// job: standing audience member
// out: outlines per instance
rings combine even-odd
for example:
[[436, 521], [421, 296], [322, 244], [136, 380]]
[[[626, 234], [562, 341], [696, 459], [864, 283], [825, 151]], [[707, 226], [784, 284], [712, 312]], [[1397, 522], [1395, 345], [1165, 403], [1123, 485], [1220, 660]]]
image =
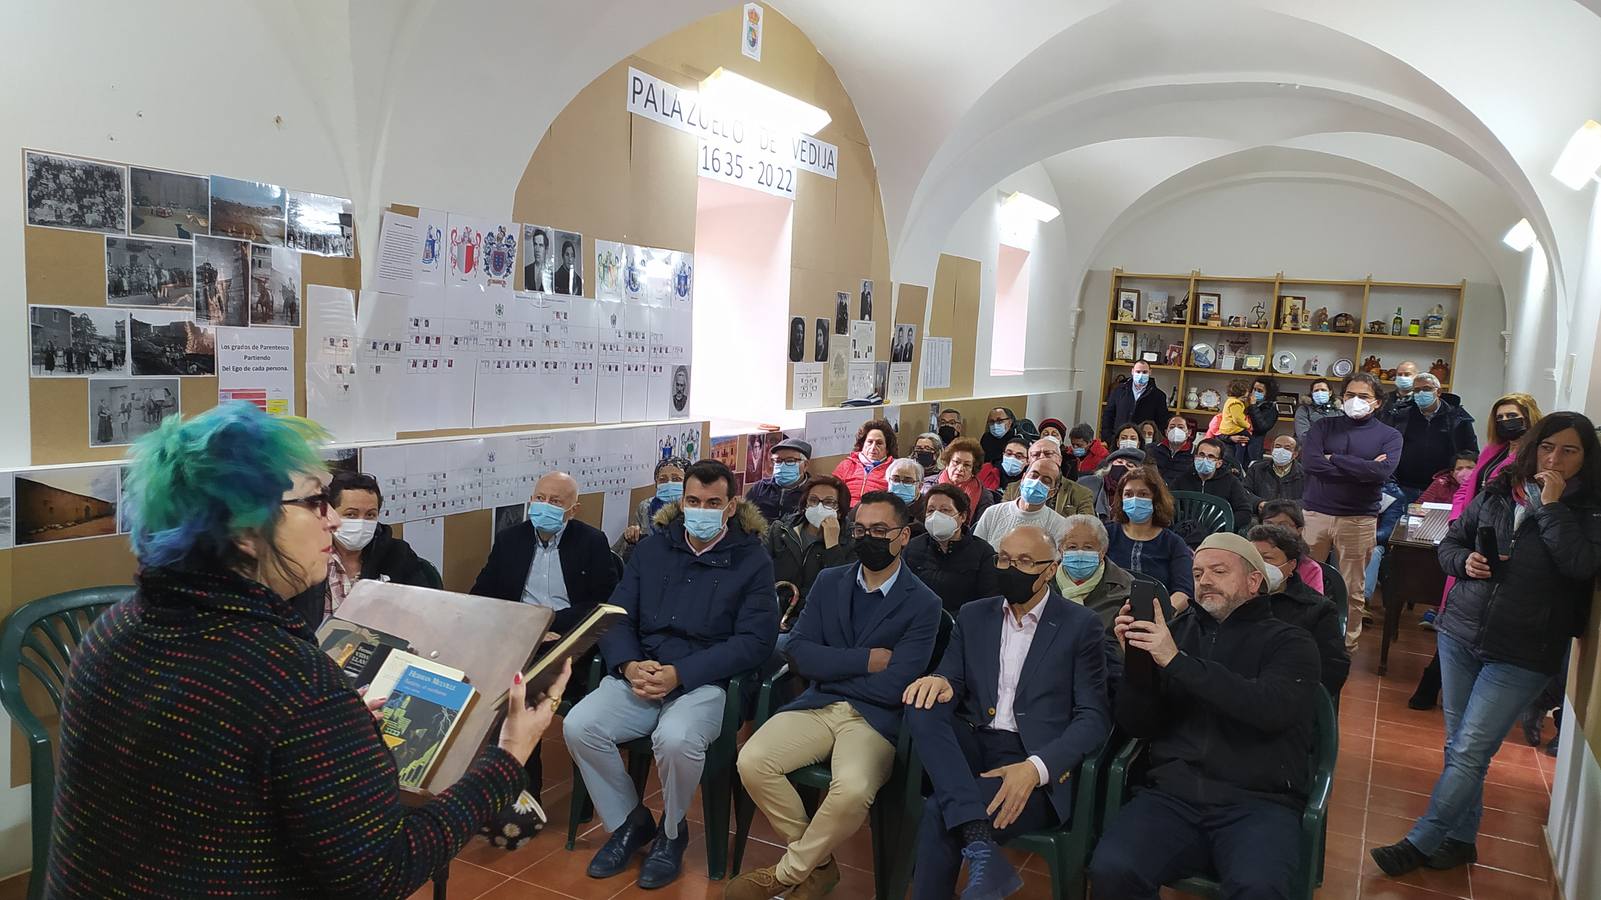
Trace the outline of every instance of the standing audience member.
[[[720, 462], [701, 459], [687, 469], [682, 503], [665, 506], [657, 516], [662, 530], [638, 544], [610, 601], [626, 610], [629, 619], [608, 629], [599, 640], [609, 676], [570, 710], [562, 726], [568, 749], [610, 836], [588, 865], [588, 876], [599, 879], [621, 874], [639, 851], [652, 844], [638, 878], [644, 889], [662, 888], [679, 877], [688, 836], [684, 817], [701, 777], [707, 747], [720, 735], [727, 683], [734, 675], [754, 669], [770, 657], [777, 633], [772, 563], [761, 543], [767, 523], [755, 506], [736, 497], [734, 475]], [[663, 792], [660, 824], [642, 803], [618, 751], [618, 745], [650, 735]]]
[[1065, 518], [1047, 505], [1050, 493], [1060, 478], [1060, 467], [1051, 459], [1040, 459], [1029, 467], [1021, 480], [1019, 494], [1015, 501], [995, 505], [986, 511], [974, 527], [974, 535], [995, 547], [1012, 530], [1023, 525], [1032, 525], [1049, 534], [1053, 540], [1059, 540], [1064, 532]]
[[1174, 608], [1180, 610], [1186, 607], [1194, 592], [1193, 551], [1171, 527], [1176, 512], [1172, 495], [1154, 467], [1145, 466], [1134, 470], [1122, 479], [1120, 487], [1121, 502], [1112, 512], [1107, 557], [1125, 570], [1155, 578], [1166, 588]]
[[[1194, 452], [1192, 471], [1181, 476], [1171, 485], [1173, 490], [1203, 494], [1216, 497], [1226, 503], [1232, 511], [1236, 530], [1249, 524], [1261, 500], [1247, 489], [1236, 472], [1227, 465], [1226, 458], [1228, 451], [1224, 442], [1218, 438], [1206, 438], [1199, 442]], [[1198, 545], [1205, 535], [1182, 535], [1191, 546]]]
[[[1297, 501], [1275, 500], [1264, 503], [1259, 515], [1260, 523], [1264, 525], [1275, 525], [1285, 527], [1304, 539], [1305, 524], [1304, 513], [1301, 503]], [[1327, 597], [1323, 569], [1319, 562], [1313, 559], [1309, 553], [1303, 555], [1297, 564], [1296, 573], [1301, 581]]]
[[1194, 426], [1185, 416], [1174, 414], [1168, 418], [1166, 431], [1161, 442], [1148, 449], [1148, 460], [1157, 467], [1166, 481], [1171, 482], [1193, 471], [1193, 448], [1192, 443], [1196, 436]]
[[[1437, 624], [1446, 735], [1445, 761], [1427, 810], [1401, 842], [1370, 851], [1380, 868], [1392, 878], [1421, 867], [1447, 869], [1476, 862], [1485, 775], [1503, 739], [1529, 704], [1561, 668], [1572, 639], [1582, 633], [1601, 563], [1601, 450], [1592, 421], [1579, 413], [1559, 412], [1545, 417], [1520, 443], [1517, 460], [1489, 482], [1451, 527], [1439, 548], [1440, 564], [1457, 579]], [[1486, 559], [1476, 537], [1481, 527], [1495, 530], [1500, 559]]]
[[1141, 361], [1133, 364], [1130, 378], [1115, 388], [1107, 399], [1102, 414], [1100, 435], [1111, 445], [1114, 425], [1125, 422], [1135, 422], [1164, 419], [1168, 413], [1167, 397], [1162, 390], [1151, 383], [1151, 369], [1148, 363]]
[[977, 476], [983, 486], [1002, 494], [1022, 476], [1028, 465], [1028, 457], [1029, 441], [1019, 436], [1015, 436], [1006, 442], [1001, 456], [998, 462], [984, 464]]
[[1333, 395], [1330, 381], [1320, 378], [1312, 382], [1307, 396], [1297, 405], [1294, 425], [1295, 437], [1299, 443], [1304, 443], [1308, 432], [1313, 423], [1324, 418], [1335, 417], [1344, 415], [1339, 402]]
[[1084, 606], [1096, 614], [1106, 630], [1111, 631], [1115, 618], [1129, 598], [1133, 579], [1129, 573], [1108, 559], [1109, 535], [1104, 522], [1092, 515], [1075, 515], [1068, 518], [1066, 533], [1061, 543], [1062, 563], [1055, 579], [1056, 588], [1065, 599]]
[[[1003, 451], [1009, 441], [1022, 436], [1017, 429], [1017, 420], [1011, 409], [1004, 407], [994, 407], [987, 414], [985, 433], [980, 438], [984, 453], [984, 462], [992, 464], [998, 464]], [[1028, 442], [1025, 438], [1023, 443], [1026, 448]]]
[[1261, 502], [1285, 499], [1298, 501], [1303, 497], [1305, 476], [1304, 469], [1299, 460], [1299, 443], [1294, 436], [1283, 434], [1274, 438], [1270, 457], [1254, 461], [1247, 470], [1245, 477], [1245, 488]]
[[1278, 384], [1276, 379], [1268, 376], [1253, 381], [1246, 412], [1251, 425], [1251, 437], [1242, 460], [1242, 467], [1248, 467], [1262, 458], [1268, 432], [1277, 424], [1280, 416], [1277, 404]]
[[1396, 409], [1412, 402], [1415, 378], [1419, 373], [1417, 362], [1406, 360], [1397, 365], [1394, 383], [1395, 389], [1384, 397], [1378, 412], [1379, 419], [1388, 425]]
[[970, 508], [967, 495], [954, 484], [939, 484], [928, 489], [922, 500], [924, 533], [911, 539], [903, 554], [904, 563], [940, 597], [945, 609], [955, 615], [962, 605], [973, 600], [996, 595], [993, 548], [982, 539], [966, 534]]
[[1309, 430], [1302, 454], [1307, 480], [1303, 498], [1307, 539], [1313, 560], [1325, 560], [1331, 548], [1337, 553], [1340, 572], [1348, 589], [1349, 605], [1346, 640], [1347, 652], [1354, 651], [1361, 629], [1365, 606], [1364, 571], [1375, 544], [1381, 489], [1394, 473], [1402, 450], [1402, 438], [1398, 432], [1373, 417], [1378, 404], [1378, 381], [1369, 373], [1357, 372], [1345, 379], [1341, 386], [1343, 417], [1321, 419]]
[[853, 506], [864, 494], [887, 489], [887, 463], [896, 457], [896, 434], [892, 425], [887, 420], [875, 419], [864, 423], [858, 430], [854, 444], [854, 452], [842, 459], [832, 473], [849, 487]]
[[1080, 423], [1069, 430], [1069, 442], [1071, 453], [1077, 461], [1080, 478], [1097, 471], [1111, 452], [1104, 442], [1096, 438], [1093, 428], [1085, 423]]
[[[657, 462], [654, 470], [655, 492], [653, 496], [641, 501], [636, 507], [632, 520], [612, 549], [626, 561], [634, 546], [641, 540], [656, 532], [654, 517], [665, 504], [678, 502], [682, 496], [684, 472], [691, 463], [682, 457], [671, 457]], [[752, 486], [753, 494], [757, 486]]]
[[775, 445], [768, 453], [773, 464], [773, 475], [758, 481], [747, 490], [746, 499], [755, 506], [769, 522], [792, 515], [797, 511], [801, 499], [805, 496], [810, 476], [808, 468], [812, 453], [811, 443], [798, 439], [787, 439]]
[[1349, 674], [1350, 658], [1344, 646], [1344, 636], [1338, 621], [1339, 611], [1331, 600], [1302, 581], [1297, 574], [1298, 563], [1307, 557], [1309, 551], [1300, 535], [1291, 529], [1273, 525], [1257, 525], [1247, 535], [1268, 565], [1265, 592], [1269, 593], [1273, 613], [1276, 618], [1302, 627], [1312, 636], [1318, 647], [1320, 660], [1320, 681], [1337, 705], [1341, 690]]
[[856, 557], [848, 534], [850, 509], [849, 493], [844, 484], [832, 476], [814, 476], [810, 481], [801, 511], [769, 524], [765, 538], [765, 545], [773, 561], [775, 583], [782, 582], [794, 585], [802, 599], [807, 595], [819, 573], [826, 568], [848, 564]]
[[[1064, 458], [1060, 444], [1052, 438], [1042, 437], [1029, 446], [1027, 462], [1031, 465], [1041, 459], [1050, 459], [1058, 465], [1064, 473], [1052, 488], [1046, 504], [1064, 516], [1080, 513], [1094, 513], [1094, 496], [1090, 491], [1066, 475], [1070, 464]], [[1015, 482], [1006, 489], [1002, 497], [1004, 501], [1014, 500], [1019, 496], [1020, 485]]]
[[[840, 871], [832, 852], [859, 831], [879, 790], [891, 775], [902, 712], [902, 697], [909, 684], [928, 669], [940, 622], [940, 599], [906, 568], [902, 558], [911, 522], [907, 506], [892, 494], [877, 492], [865, 495], [856, 510], [852, 531], [859, 564], [832, 568], [819, 576], [785, 650], [797, 675], [811, 683], [807, 689], [753, 733], [738, 755], [738, 771], [746, 790], [787, 845], [777, 865], [748, 871], [731, 880], [724, 891], [725, 900], [762, 900], [794, 890], [789, 896], [822, 898], [840, 882]], [[833, 781], [811, 817], [788, 777], [789, 772], [828, 759]]]
[[959, 438], [947, 445], [940, 458], [941, 470], [935, 478], [925, 478], [923, 490], [927, 491], [936, 484], [950, 484], [962, 491], [969, 501], [969, 514], [966, 520], [969, 529], [989, 506], [998, 501], [999, 493], [984, 487], [977, 478], [982, 452], [977, 440], [970, 438]]
[[925, 476], [937, 475], [939, 468], [938, 458], [946, 443], [937, 433], [925, 432], [917, 436], [912, 449], [911, 458], [916, 460], [923, 468]]
[[1116, 695], [1115, 722], [1130, 735], [1149, 739], [1143, 783], [1104, 831], [1089, 866], [1095, 898], [1154, 898], [1163, 884], [1191, 875], [1215, 873], [1227, 898], [1288, 897], [1299, 862], [1300, 818], [1306, 799], [1319, 665], [1316, 645], [1303, 628], [1277, 620], [1263, 591], [1267, 567], [1255, 547], [1239, 534], [1221, 533], [1209, 536], [1195, 556], [1196, 607], [1168, 622], [1160, 610], [1151, 621], [1136, 621], [1125, 608], [1115, 627], [1128, 649], [1149, 653], [1157, 671], [1150, 683], [1125, 677]]
[[911, 737], [933, 788], [920, 825], [912, 896], [921, 900], [952, 897], [964, 859], [969, 870], [964, 896], [1001, 898], [1021, 888], [1021, 879], [1000, 848], [1011, 837], [1069, 820], [1075, 790], [1093, 790], [1093, 785], [1079, 786], [1071, 775], [1085, 758], [1098, 752], [1110, 730], [1102, 628], [1092, 611], [1062, 599], [1051, 587], [1059, 561], [1054, 539], [1033, 526], [1020, 526], [1000, 543], [996, 558], [1000, 596], [967, 604], [961, 611], [936, 672], [915, 681], [904, 694]]

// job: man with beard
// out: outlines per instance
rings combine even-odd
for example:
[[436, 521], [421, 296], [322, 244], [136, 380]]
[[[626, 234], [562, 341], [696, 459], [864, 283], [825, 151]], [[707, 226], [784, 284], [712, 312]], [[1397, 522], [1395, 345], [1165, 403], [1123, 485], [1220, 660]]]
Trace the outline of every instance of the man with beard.
[[1052, 587], [1060, 561], [1055, 542], [1037, 527], [1022, 524], [1001, 539], [994, 561], [1000, 596], [964, 604], [936, 672], [914, 682], [905, 692], [908, 725], [933, 789], [920, 825], [913, 898], [951, 898], [964, 858], [970, 871], [963, 897], [1000, 898], [1018, 890], [1022, 884], [1014, 865], [1001, 853], [1001, 845], [1017, 834], [1047, 828], [1069, 820], [1076, 784], [1071, 776], [1082, 761], [1102, 746], [1111, 728], [1105, 671], [1104, 627], [1095, 612], [1066, 600]]
[[[1305, 628], [1275, 619], [1265, 589], [1268, 567], [1255, 546], [1239, 535], [1223, 532], [1207, 537], [1194, 557], [1195, 603], [1168, 623], [1159, 604], [1151, 621], [1136, 620], [1125, 605], [1114, 627], [1128, 654], [1124, 679], [1116, 692], [1115, 722], [1132, 736], [1150, 740], [1142, 780], [1133, 797], [1108, 824], [1089, 867], [1096, 898], [1156, 898], [1162, 885], [1193, 874], [1216, 873], [1228, 897], [1286, 897], [1297, 868], [1300, 816], [1306, 800], [1313, 731], [1312, 707], [1318, 687], [1320, 667], [1317, 646]], [[1135, 654], [1148, 654], [1147, 666], [1136, 665]]]

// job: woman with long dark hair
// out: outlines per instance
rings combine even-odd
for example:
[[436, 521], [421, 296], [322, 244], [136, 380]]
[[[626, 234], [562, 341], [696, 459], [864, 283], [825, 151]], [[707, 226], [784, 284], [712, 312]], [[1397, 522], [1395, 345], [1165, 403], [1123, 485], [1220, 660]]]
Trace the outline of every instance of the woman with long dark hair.
[[1515, 461], [1490, 481], [1450, 528], [1437, 553], [1443, 568], [1457, 579], [1437, 624], [1446, 738], [1444, 768], [1434, 788], [1427, 811], [1402, 841], [1370, 851], [1381, 869], [1392, 878], [1423, 866], [1445, 870], [1474, 862], [1485, 776], [1492, 758], [1518, 717], [1562, 664], [1570, 644], [1586, 621], [1596, 573], [1601, 569], [1601, 444], [1589, 419], [1572, 411], [1545, 416], [1517, 445]]

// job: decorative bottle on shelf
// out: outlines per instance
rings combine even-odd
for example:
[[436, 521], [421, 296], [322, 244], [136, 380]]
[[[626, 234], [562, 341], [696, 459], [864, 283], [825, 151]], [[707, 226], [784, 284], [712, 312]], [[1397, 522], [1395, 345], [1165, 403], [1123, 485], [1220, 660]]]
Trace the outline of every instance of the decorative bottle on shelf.
[[1410, 336], [1421, 336], [1420, 320], [1413, 317], [1409, 322], [1407, 334]]
[[1190, 409], [1194, 409], [1198, 408], [1199, 396], [1198, 388], [1192, 384], [1188, 390], [1186, 401], [1186, 408]]
[[1404, 321], [1401, 308], [1398, 307], [1391, 321], [1390, 335], [1395, 336], [1401, 336], [1404, 332]]

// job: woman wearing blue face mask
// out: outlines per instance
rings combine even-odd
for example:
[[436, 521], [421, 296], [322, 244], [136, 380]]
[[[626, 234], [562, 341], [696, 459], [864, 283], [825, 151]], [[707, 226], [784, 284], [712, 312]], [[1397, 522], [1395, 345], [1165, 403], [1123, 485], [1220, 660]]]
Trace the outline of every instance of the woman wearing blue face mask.
[[1113, 526], [1108, 528], [1109, 540], [1107, 558], [1128, 571], [1145, 574], [1158, 579], [1168, 589], [1173, 608], [1179, 610], [1186, 608], [1194, 590], [1193, 569], [1194, 553], [1181, 537], [1170, 528], [1175, 515], [1175, 504], [1172, 496], [1157, 470], [1150, 466], [1142, 466], [1129, 472], [1120, 483], [1121, 504], [1111, 510]]
[[1061, 568], [1056, 577], [1056, 587], [1063, 597], [1096, 612], [1106, 629], [1111, 629], [1119, 611], [1129, 598], [1133, 579], [1129, 572], [1106, 558], [1110, 540], [1107, 528], [1098, 517], [1086, 515], [1068, 516], [1066, 533], [1061, 543], [1063, 556]]
[[1303, 443], [1314, 422], [1324, 418], [1343, 415], [1340, 405], [1335, 399], [1329, 381], [1322, 379], [1311, 382], [1308, 395], [1301, 400], [1296, 409], [1294, 428], [1297, 444]]
[[1002, 454], [1007, 442], [1018, 435], [1016, 429], [1017, 419], [1011, 409], [1004, 407], [997, 407], [989, 410], [984, 431], [980, 438], [980, 442], [984, 451], [984, 462], [999, 465]]
[[[849, 564], [855, 560], [853, 545], [846, 522], [851, 508], [849, 492], [843, 482], [831, 475], [813, 476], [798, 512], [770, 524], [764, 543], [773, 560], [775, 582], [786, 582], [795, 586], [802, 600], [823, 568]], [[781, 622], [781, 629], [785, 631], [792, 621]]]
[[635, 544], [659, 530], [653, 518], [664, 505], [677, 502], [682, 496], [684, 473], [690, 464], [689, 460], [679, 457], [674, 457], [658, 462], [655, 468], [655, 494], [651, 497], [641, 501], [636, 507], [632, 520], [612, 549], [626, 560], [630, 556]]
[[991, 464], [985, 464], [978, 474], [978, 481], [986, 488], [1003, 495], [1010, 486], [1021, 478], [1028, 465], [1028, 442], [1020, 436], [1015, 436], [1005, 443], [1000, 460]]

